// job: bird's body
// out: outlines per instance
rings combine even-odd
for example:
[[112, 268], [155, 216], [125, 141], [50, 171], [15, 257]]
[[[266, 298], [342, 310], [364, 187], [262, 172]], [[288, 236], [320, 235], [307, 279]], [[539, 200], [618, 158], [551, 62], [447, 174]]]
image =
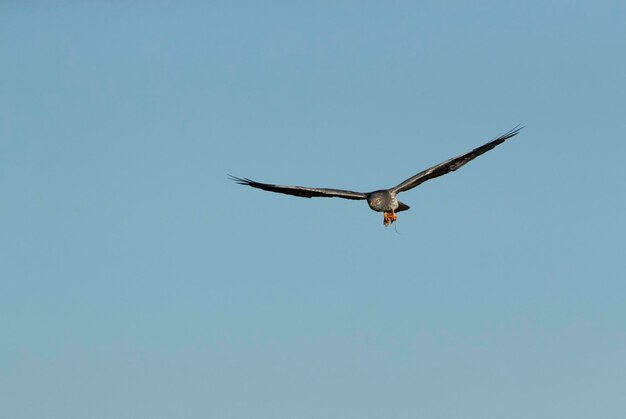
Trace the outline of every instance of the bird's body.
[[378, 190], [368, 194], [367, 199], [369, 205], [371, 209], [377, 212], [382, 212], [385, 214], [384, 221], [385, 226], [386, 226], [395, 221], [398, 217], [394, 213], [409, 209], [407, 205], [400, 202], [397, 198], [395, 193], [389, 190]]
[[384, 213], [384, 225], [387, 226], [397, 220], [396, 212], [408, 210], [409, 206], [401, 202], [396, 198], [399, 193], [413, 188], [428, 180], [435, 178], [456, 170], [468, 162], [494, 148], [508, 139], [518, 134], [522, 127], [516, 127], [510, 131], [483, 145], [469, 152], [445, 161], [421, 172], [407, 179], [394, 187], [365, 193], [345, 190], [322, 188], [314, 188], [298, 186], [285, 186], [262, 183], [245, 178], [231, 177], [237, 183], [268, 191], [309, 198], [314, 197], [337, 197], [354, 200], [367, 200], [371, 210]]

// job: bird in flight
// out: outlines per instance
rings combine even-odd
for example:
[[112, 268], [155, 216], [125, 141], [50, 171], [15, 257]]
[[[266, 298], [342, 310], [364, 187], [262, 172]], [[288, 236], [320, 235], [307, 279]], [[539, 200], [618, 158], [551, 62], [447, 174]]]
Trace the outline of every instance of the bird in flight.
[[365, 193], [346, 190], [297, 186], [286, 186], [262, 183], [245, 178], [241, 178], [229, 175], [230, 179], [240, 184], [268, 191], [308, 198], [317, 197], [336, 197], [354, 200], [367, 200], [370, 208], [375, 211], [384, 213], [384, 223], [386, 227], [398, 219], [396, 213], [411, 208], [397, 199], [398, 194], [416, 187], [426, 181], [446, 174], [456, 170], [470, 161], [501, 144], [510, 138], [518, 134], [523, 127], [518, 126], [491, 141], [464, 154], [452, 158], [420, 172], [389, 189], [383, 189]]

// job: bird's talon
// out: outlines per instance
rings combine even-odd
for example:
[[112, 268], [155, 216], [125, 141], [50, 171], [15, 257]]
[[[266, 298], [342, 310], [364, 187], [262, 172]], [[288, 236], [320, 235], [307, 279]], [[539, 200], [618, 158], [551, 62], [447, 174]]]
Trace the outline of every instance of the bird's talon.
[[397, 217], [394, 212], [390, 213], [384, 212], [384, 226], [387, 227], [397, 219]]

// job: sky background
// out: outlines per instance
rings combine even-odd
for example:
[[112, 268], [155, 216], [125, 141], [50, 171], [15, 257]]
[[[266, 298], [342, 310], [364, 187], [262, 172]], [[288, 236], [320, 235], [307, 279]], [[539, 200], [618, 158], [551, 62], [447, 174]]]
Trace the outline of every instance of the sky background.
[[[0, 11], [0, 417], [19, 418], [623, 418], [626, 414], [626, 169], [626, 5], [623, 1], [225, 2], [176, 2], [2, 1]], [[301, 199], [242, 187], [226, 179], [229, 174], [267, 182], [369, 191], [389, 187], [427, 167], [474, 148], [521, 123], [521, 134], [452, 174], [428, 182], [401, 196], [410, 207], [390, 229], [364, 202], [333, 199]]]

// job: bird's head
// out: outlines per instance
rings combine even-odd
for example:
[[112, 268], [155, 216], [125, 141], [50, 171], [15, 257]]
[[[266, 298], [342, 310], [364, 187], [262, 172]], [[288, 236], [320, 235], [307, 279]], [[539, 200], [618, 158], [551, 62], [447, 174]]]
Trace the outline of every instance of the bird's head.
[[372, 210], [377, 211], [379, 212], [384, 210], [384, 200], [382, 194], [383, 193], [373, 192], [375, 193], [370, 194], [367, 199], [369, 205]]

